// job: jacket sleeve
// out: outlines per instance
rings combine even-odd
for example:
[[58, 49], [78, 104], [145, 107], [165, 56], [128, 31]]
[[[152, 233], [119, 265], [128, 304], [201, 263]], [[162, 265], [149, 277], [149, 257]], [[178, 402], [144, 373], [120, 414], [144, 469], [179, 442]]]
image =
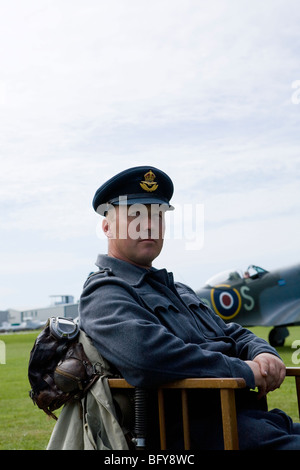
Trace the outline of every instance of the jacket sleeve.
[[199, 344], [186, 343], [172, 333], [158, 321], [155, 315], [141, 305], [135, 292], [123, 282], [117, 278], [102, 278], [97, 276], [86, 284], [81, 297], [80, 308], [80, 327], [90, 336], [99, 352], [109, 361], [116, 366], [126, 380], [134, 386], [155, 386], [164, 382], [191, 377], [240, 377], [246, 380], [247, 385], [251, 388], [255, 386], [253, 373], [248, 365], [240, 359], [226, 356], [220, 352], [207, 350]]
[[229, 336], [234, 339], [237, 345], [238, 355], [241, 359], [246, 360], [253, 360], [258, 354], [263, 353], [269, 353], [275, 355], [280, 358], [280, 356], [277, 352], [275, 348], [270, 345], [263, 339], [258, 337], [253, 333], [247, 329], [235, 323], [228, 323], [225, 328], [225, 333]]

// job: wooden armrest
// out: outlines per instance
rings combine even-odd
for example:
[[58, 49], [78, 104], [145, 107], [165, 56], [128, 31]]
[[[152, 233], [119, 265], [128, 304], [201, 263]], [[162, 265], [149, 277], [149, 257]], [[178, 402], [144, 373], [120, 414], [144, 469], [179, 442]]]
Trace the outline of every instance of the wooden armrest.
[[108, 383], [111, 388], [135, 388], [135, 387], [129, 384], [125, 379], [121, 378], [115, 378], [111, 379], [112, 378], [108, 379]]
[[300, 376], [300, 367], [286, 367], [286, 376], [296, 376], [294, 377]]
[[[241, 378], [189, 378], [175, 381], [168, 383], [163, 384], [157, 388], [162, 389], [172, 389], [176, 388], [180, 389], [187, 388], [191, 389], [196, 388], [207, 389], [205, 388], [218, 389], [231, 389], [244, 388], [246, 384], [245, 380]], [[130, 385], [125, 379], [121, 378], [109, 378], [108, 383], [111, 388], [134, 388], [134, 386]]]
[[233, 389], [242, 388], [246, 387], [246, 383], [244, 379], [240, 378], [189, 378], [175, 381], [161, 385], [159, 388], [166, 389], [170, 389], [177, 388], [182, 389], [184, 388], [189, 389], [193, 389], [197, 388], [202, 389]]

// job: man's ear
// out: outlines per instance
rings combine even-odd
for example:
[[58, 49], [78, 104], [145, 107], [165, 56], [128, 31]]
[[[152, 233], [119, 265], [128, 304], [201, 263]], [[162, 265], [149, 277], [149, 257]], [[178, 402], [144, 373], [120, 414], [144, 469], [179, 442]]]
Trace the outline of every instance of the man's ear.
[[111, 233], [109, 221], [108, 222], [107, 218], [104, 218], [102, 222], [102, 229], [107, 238], [110, 238], [111, 237]]

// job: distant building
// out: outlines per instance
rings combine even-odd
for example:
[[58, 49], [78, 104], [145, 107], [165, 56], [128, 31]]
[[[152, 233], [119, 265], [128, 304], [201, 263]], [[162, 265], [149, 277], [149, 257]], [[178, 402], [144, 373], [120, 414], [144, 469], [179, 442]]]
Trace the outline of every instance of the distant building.
[[0, 311], [0, 325], [4, 322], [9, 322], [10, 317], [9, 312], [10, 311], [6, 310], [4, 311]]
[[20, 312], [16, 310], [12, 309], [6, 309], [8, 310], [4, 310], [0, 311], [0, 325], [3, 323], [8, 323], [18, 321], [19, 319]]
[[37, 320], [46, 322], [48, 318], [54, 316], [74, 318], [78, 317], [78, 303], [74, 303], [74, 297], [69, 295], [55, 295], [50, 297], [53, 299], [51, 306], [45, 307], [26, 310], [20, 312], [20, 323], [29, 319], [33, 320], [33, 321]]

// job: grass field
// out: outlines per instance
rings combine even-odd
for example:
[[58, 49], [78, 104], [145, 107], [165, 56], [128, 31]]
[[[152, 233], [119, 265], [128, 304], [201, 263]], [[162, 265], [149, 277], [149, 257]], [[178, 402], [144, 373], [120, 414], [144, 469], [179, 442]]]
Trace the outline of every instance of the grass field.
[[[28, 394], [30, 388], [27, 376], [29, 354], [38, 332], [0, 335], [0, 339], [5, 343], [6, 357], [6, 364], [0, 364], [0, 450], [41, 450], [45, 449], [55, 422], [53, 419], [47, 417], [41, 410], [34, 406]], [[279, 390], [269, 394], [268, 402], [270, 408], [280, 408], [287, 412], [294, 420], [299, 422], [296, 400], [294, 378], [287, 378]], [[292, 356], [295, 351], [291, 346], [294, 340], [300, 340], [300, 327], [289, 327], [290, 335], [286, 340], [285, 346], [277, 349], [287, 366], [292, 366]], [[268, 339], [269, 328], [257, 327], [252, 329], [256, 334], [264, 339]]]
[[0, 340], [4, 341], [6, 348], [6, 364], [0, 364], [0, 450], [16, 450], [45, 449], [48, 440], [55, 422], [52, 418], [51, 421], [42, 411], [35, 406], [29, 397], [30, 386], [27, 376], [28, 361], [30, 352], [38, 332], [23, 333], [0, 335]]

